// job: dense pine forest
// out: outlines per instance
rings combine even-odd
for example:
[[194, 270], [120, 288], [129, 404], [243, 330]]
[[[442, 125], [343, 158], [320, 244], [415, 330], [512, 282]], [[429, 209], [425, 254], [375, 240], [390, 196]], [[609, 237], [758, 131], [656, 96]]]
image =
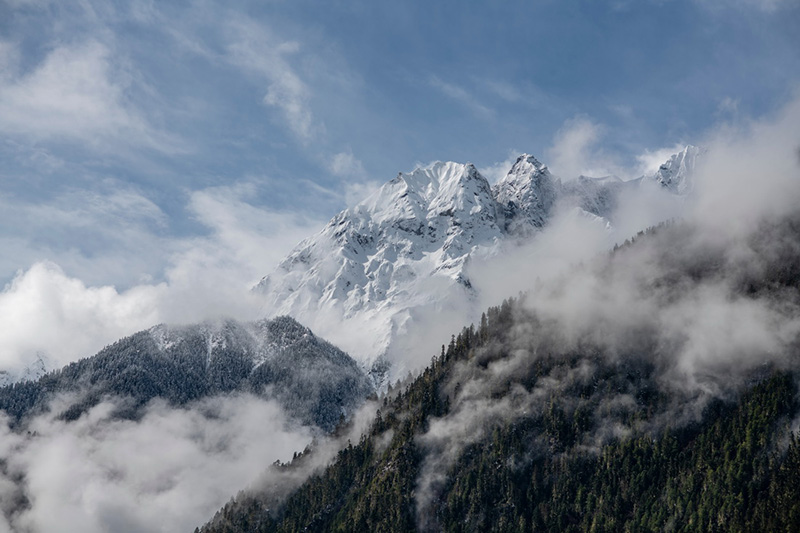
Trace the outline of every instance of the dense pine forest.
[[174, 406], [180, 406], [215, 395], [243, 392], [276, 399], [294, 418], [328, 431], [334, 429], [342, 417], [356, 409], [373, 390], [367, 377], [347, 354], [312, 334], [310, 330], [287, 316], [253, 323], [243, 323], [232, 320], [171, 328], [160, 326], [123, 338], [94, 355], [47, 374], [35, 381], [27, 381], [0, 388], [0, 408], [16, 424], [50, 409], [56, 397], [62, 400], [60, 418], [73, 421], [103, 400], [113, 399], [117, 402], [115, 416], [136, 419], [151, 400], [159, 398]]
[[[539, 304], [551, 294], [570, 290], [559, 284], [488, 309], [478, 325], [462, 329], [417, 378], [394, 386], [380, 399], [374, 423], [360, 441], [348, 443], [327, 468], [318, 471], [287, 497], [278, 496], [275, 487], [258, 487], [241, 493], [199, 530], [204, 533], [318, 531], [592, 531], [799, 531], [800, 525], [800, 442], [798, 438], [798, 356], [796, 339], [788, 340], [779, 356], [739, 350], [729, 344], [729, 360], [707, 362], [701, 354], [690, 360], [659, 327], [665, 318], [641, 317], [617, 330], [611, 322], [568, 328]], [[618, 272], [631, 272], [630, 266], [659, 265], [634, 277], [635, 299], [649, 299], [665, 309], [699, 291], [725, 286], [725, 298], [740, 304], [782, 309], [788, 317], [796, 312], [800, 271], [800, 226], [794, 219], [760, 225], [746, 245], [747, 253], [730, 254], [726, 243], [710, 247], [683, 223], [666, 225], [647, 232], [594, 264], [578, 268], [614, 290]], [[290, 463], [272, 467], [279, 472], [300, 471], [314, 453], [311, 448]], [[572, 283], [581, 276], [569, 275], [562, 283]]]

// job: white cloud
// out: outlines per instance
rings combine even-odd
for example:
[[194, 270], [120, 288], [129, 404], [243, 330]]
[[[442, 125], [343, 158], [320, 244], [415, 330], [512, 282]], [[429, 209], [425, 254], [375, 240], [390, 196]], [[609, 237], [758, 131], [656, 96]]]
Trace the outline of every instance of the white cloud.
[[329, 169], [335, 175], [344, 179], [344, 197], [345, 205], [350, 206], [354, 205], [364, 199], [381, 186], [382, 184], [376, 180], [371, 180], [367, 179], [367, 174], [360, 160], [355, 157], [350, 151], [335, 154], [329, 163]]
[[211, 517], [237, 491], [263, 479], [264, 469], [276, 460], [286, 461], [311, 441], [312, 436], [307, 428], [291, 427], [277, 403], [245, 395], [208, 399], [187, 408], [170, 408], [159, 402], [152, 403], [140, 421], [113, 420], [113, 403], [100, 404], [76, 421], [67, 423], [49, 414], [38, 417], [28, 425], [30, 433], [26, 439], [1, 427], [0, 457], [12, 474], [24, 475], [24, 486], [16, 486], [0, 474], [0, 500], [12, 497], [14, 490], [23, 490], [31, 506], [11, 518], [14, 530], [53, 531], [73, 530], [87, 532], [154, 532], [189, 531]]
[[565, 180], [570, 180], [582, 175], [593, 177], [600, 177], [614, 175], [624, 179], [636, 178], [656, 171], [658, 167], [685, 147], [687, 143], [677, 143], [672, 146], [651, 150], [646, 149], [643, 153], [635, 156], [636, 165], [624, 165], [617, 156], [604, 150], [601, 142], [605, 132], [604, 126], [586, 117], [577, 116], [566, 121], [556, 134], [552, 144], [546, 151], [548, 165], [555, 176]]
[[[295, 244], [322, 225], [320, 221], [256, 207], [246, 200], [256, 193], [253, 183], [197, 191], [190, 196], [189, 210], [209, 231], [204, 237], [166, 238], [158, 234], [163, 215], [154, 204], [139, 196], [122, 192], [104, 197], [97, 195], [69, 210], [65, 208], [70, 202], [55, 206], [32, 206], [10, 213], [32, 218], [39, 214], [42, 226], [33, 232], [38, 235], [49, 227], [68, 228], [61, 236], [78, 243], [81, 239], [105, 240], [113, 250], [104, 256], [102, 251], [47, 248], [43, 245], [33, 251], [25, 240], [6, 239], [4, 243], [30, 258], [42, 253], [52, 261], [38, 261], [15, 277], [0, 293], [0, 321], [14, 326], [0, 329], [0, 370], [18, 371], [35, 361], [38, 353], [44, 352], [54, 366], [60, 366], [78, 358], [92, 355], [106, 344], [160, 322], [187, 323], [227, 315], [247, 320], [257, 318], [262, 301], [249, 291]], [[112, 285], [86, 283], [84, 279], [129, 275], [132, 264], [164, 281], [157, 283], [139, 280], [126, 290], [119, 290]], [[80, 273], [69, 275], [61, 268], [65, 262]]]
[[495, 184], [506, 175], [516, 161], [521, 152], [514, 150], [508, 150], [508, 158], [503, 161], [496, 162], [488, 166], [479, 168], [479, 172], [488, 180], [490, 184]]
[[0, 131], [10, 135], [21, 135], [27, 138], [48, 140], [55, 139], [77, 140], [95, 147], [104, 147], [112, 140], [143, 146], [164, 151], [178, 150], [178, 142], [152, 128], [126, 97], [125, 75], [119, 71], [119, 63], [108, 47], [96, 41], [89, 41], [79, 45], [63, 45], [55, 48], [32, 71], [16, 76], [8, 75], [0, 79]]
[[255, 318], [262, 302], [249, 291], [260, 278], [269, 273], [294, 245], [321, 227], [325, 222], [282, 211], [270, 211], [253, 205], [245, 199], [254, 192], [255, 184], [242, 184], [229, 187], [217, 187], [197, 192], [192, 195], [189, 206], [195, 217], [211, 230], [206, 237], [188, 239], [178, 243], [178, 250], [170, 260], [167, 276], [170, 293], [170, 302], [164, 302], [164, 321], [200, 321], [211, 313], [215, 316], [227, 314], [243, 318]]
[[[663, 276], [663, 257], [695, 257], [714, 247], [727, 246], [734, 277], [746, 268], [757, 268], [761, 258], [754, 256], [752, 240], [761, 220], [797, 213], [800, 196], [800, 163], [797, 152], [800, 145], [800, 97], [770, 116], [735, 129], [724, 127], [713, 130], [700, 144], [707, 149], [698, 164], [693, 195], [683, 203], [657, 188], [649, 192], [644, 186], [621, 198], [615, 219], [635, 219], [638, 224], [628, 223], [618, 237], [626, 237], [638, 228], [657, 222], [671, 211], [693, 222], [697, 233], [682, 244], [696, 246], [697, 250], [647, 248], [649, 240], [629, 252], [630, 260], [619, 263], [610, 282], [591, 268], [573, 269], [568, 266], [590, 260], [604, 248], [604, 232], [587, 220], [558, 216], [529, 245], [503, 253], [502, 265], [476, 262], [470, 275], [474, 284], [489, 283], [489, 294], [509, 294], [534, 287], [536, 277], [564, 289], [540, 292], [531, 301], [542, 317], [555, 315], [568, 330], [625, 338], [624, 331], [635, 331], [642, 321], [656, 325], [656, 330], [682, 347], [676, 358], [682, 371], [693, 372], [698, 365], [706, 369], [719, 363], [749, 362], [761, 357], [779, 360], [800, 330], [795, 307], [787, 302], [785, 307], [776, 306], [768, 297], [731, 295], [731, 280], [713, 278], [688, 290], [679, 283], [675, 290], [681, 297], [665, 298], [664, 292], [642, 293], [642, 287], [650, 286], [646, 280]], [[778, 250], [789, 243], [766, 243]]]
[[44, 352], [55, 368], [84, 356], [88, 356], [121, 337], [155, 324], [159, 319], [159, 311], [154, 304], [164, 290], [164, 286], [142, 286], [120, 293], [110, 286], [88, 287], [80, 280], [69, 277], [54, 263], [37, 263], [14, 279], [0, 294], [0, 316], [5, 325], [0, 332], [0, 370], [20, 371], [36, 360], [37, 353]]
[[705, 225], [727, 233], [745, 231], [765, 215], [778, 217], [797, 209], [797, 199], [800, 195], [800, 167], [798, 161], [797, 151], [800, 146], [800, 97], [795, 96], [794, 100], [782, 108], [773, 116], [743, 124], [740, 128], [725, 127], [713, 132], [700, 144], [709, 150], [698, 164], [696, 182], [697, 191], [692, 206], [692, 215]]
[[[607, 230], [590, 217], [559, 211], [537, 237], [523, 246], [507, 245], [498, 255], [503, 259], [477, 257], [470, 265], [469, 277], [476, 289], [489, 297], [483, 305], [497, 305], [492, 295], [509, 296], [528, 289], [534, 292], [531, 303], [542, 317], [556, 316], [569, 335], [596, 335], [606, 342], [622, 342], [645, 324], [663, 334], [664, 346], [676, 346], [675, 369], [686, 386], [696, 386], [701, 374], [723, 370], [732, 372], [756, 361], [780, 361], [800, 330], [795, 305], [777, 306], [767, 298], [731, 295], [731, 279], [715, 279], [698, 284], [674, 297], [666, 297], [662, 291], [644, 294], [652, 279], [663, 275], [664, 257], [697, 257], [716, 247], [727, 245], [734, 276], [745, 269], [756, 270], [764, 259], [753, 250], [753, 235], [762, 220], [796, 213], [800, 200], [800, 97], [769, 117], [733, 128], [727, 125], [715, 129], [697, 143], [706, 149], [697, 166], [693, 196], [685, 200], [644, 183], [620, 197], [614, 216], [614, 229]], [[618, 262], [611, 278], [604, 277], [608, 270], [574, 267], [580, 263], [591, 264], [603, 250], [649, 226], [677, 216], [694, 222], [697, 230], [693, 238], [683, 240], [698, 249], [669, 249], [648, 247], [649, 239], [629, 251], [630, 261]], [[664, 160], [682, 145], [660, 151], [648, 152], [638, 160], [645, 169]], [[583, 124], [584, 132], [572, 146], [585, 146], [594, 128]], [[776, 256], [792, 244], [774, 241], [772, 250]], [[551, 292], [536, 287], [558, 287]]]
[[265, 27], [243, 17], [235, 17], [228, 23], [227, 30], [228, 38], [227, 57], [232, 63], [267, 81], [268, 85], [264, 100], [265, 104], [276, 107], [281, 111], [290, 130], [303, 142], [309, 141], [325, 128], [315, 119], [310, 105], [311, 91], [287, 58], [298, 53], [300, 47], [297, 42], [279, 40]]
[[[128, 285], [137, 282], [143, 274], [158, 269], [168, 251], [168, 241], [161, 236], [168, 226], [167, 217], [156, 204], [135, 190], [113, 181], [99, 184], [94, 190], [69, 189], [46, 200], [27, 201], [14, 196], [0, 194], [0, 243], [7, 253], [0, 257], [0, 277], [7, 279], [16, 271], [42, 260], [53, 260], [68, 271], [80, 272], [82, 279], [91, 284], [113, 282]], [[140, 250], [132, 255], [130, 250]]]
[[379, 189], [383, 184], [375, 180], [368, 180], [362, 181], [345, 182], [345, 202], [347, 206], [352, 206], [357, 204]]
[[686, 143], [676, 143], [674, 146], [652, 150], [645, 150], [643, 153], [636, 156], [637, 166], [636, 171], [637, 175], [648, 175], [656, 172], [662, 164], [668, 160], [673, 155], [681, 151], [686, 147]]
[[362, 164], [351, 152], [341, 152], [336, 154], [335, 154], [330, 163], [330, 169], [333, 174], [340, 177], [348, 177], [363, 178], [366, 174]]
[[548, 165], [554, 175], [565, 180], [572, 180], [581, 175], [600, 177], [608, 175], [617, 175], [621, 177], [626, 177], [626, 171], [609, 155], [603, 152], [598, 146], [604, 129], [598, 124], [585, 117], [576, 117], [566, 121], [555, 137], [553, 145], [546, 150]]

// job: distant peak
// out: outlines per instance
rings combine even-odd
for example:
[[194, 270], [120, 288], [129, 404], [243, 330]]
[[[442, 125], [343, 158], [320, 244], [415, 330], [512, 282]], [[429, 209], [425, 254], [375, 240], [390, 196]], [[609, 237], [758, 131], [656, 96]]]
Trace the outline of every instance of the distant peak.
[[702, 154], [704, 150], [692, 145], [687, 145], [684, 149], [674, 154], [657, 169], [650, 177], [664, 187], [672, 192], [680, 195], [684, 195], [692, 191], [693, 185], [693, 176], [697, 160]]
[[545, 224], [556, 197], [556, 184], [545, 165], [533, 156], [529, 154], [521, 154], [508, 172], [493, 188], [493, 192], [497, 201], [504, 207], [506, 217], [511, 226], [526, 226], [541, 227]]
[[502, 181], [515, 181], [521, 178], [531, 178], [536, 175], [549, 172], [546, 166], [535, 157], [532, 155], [526, 153], [518, 156], [515, 162]]
[[519, 165], [525, 164], [529, 164], [538, 167], [545, 167], [535, 156], [525, 153], [523, 153], [517, 157], [515, 164], [511, 167], [513, 168]]
[[701, 149], [695, 146], [691, 145], [686, 145], [683, 149], [676, 153], [671, 156], [669, 161], [667, 161], [664, 165], [668, 164], [672, 161], [681, 161], [687, 159], [693, 159], [697, 157], [701, 153]]
[[516, 161], [508, 172], [500, 181], [499, 186], [504, 183], [507, 186], [519, 186], [524, 183], [532, 181], [539, 181], [541, 175], [545, 174], [549, 174], [547, 167], [532, 155], [525, 153], [517, 157]]

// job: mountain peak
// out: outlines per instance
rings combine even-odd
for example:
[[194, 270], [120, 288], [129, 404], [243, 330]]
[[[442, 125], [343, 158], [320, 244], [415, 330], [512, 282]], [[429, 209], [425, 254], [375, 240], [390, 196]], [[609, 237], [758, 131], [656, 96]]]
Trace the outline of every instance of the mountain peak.
[[673, 155], [652, 174], [648, 177], [655, 180], [662, 186], [674, 193], [681, 195], [689, 194], [693, 188], [693, 182], [692, 178], [698, 157], [702, 155], [702, 151], [699, 148], [692, 145], [687, 145], [684, 149]]
[[437, 161], [429, 165], [422, 167], [418, 167], [408, 174], [401, 173], [398, 177], [417, 192], [424, 195], [428, 199], [432, 199], [441, 189], [451, 188], [463, 183], [481, 177], [474, 165], [470, 163], [459, 163], [450, 161], [446, 162]]
[[434, 210], [445, 211], [449, 209], [457, 209], [458, 197], [466, 190], [472, 191], [481, 189], [490, 190], [488, 183], [471, 163], [442, 162], [438, 161], [425, 166], [419, 166], [409, 173], [400, 173], [370, 196], [348, 211], [379, 223], [386, 222], [391, 223], [398, 220], [427, 220]]
[[557, 186], [547, 167], [530, 154], [521, 154], [510, 170], [493, 188], [495, 198], [504, 208], [506, 217], [509, 222], [509, 228], [524, 228], [529, 225], [539, 229], [544, 226], [555, 201], [557, 193]]
[[516, 160], [509, 173], [513, 173], [518, 167], [525, 167], [530, 166], [534, 167], [538, 169], [543, 169], [547, 167], [539, 161], [536, 157], [530, 154], [524, 153], [519, 155]]
[[[322, 231], [299, 244], [281, 264], [258, 285], [266, 297], [265, 307], [270, 315], [292, 315], [369, 366], [383, 356], [389, 361], [404, 349], [407, 333], [448, 304], [466, 313], [481, 287], [470, 279], [469, 260], [476, 254], [490, 255], [501, 250], [503, 240], [529, 237], [548, 224], [557, 204], [563, 208], [577, 207], [609, 224], [620, 191], [638, 186], [639, 180], [624, 182], [617, 177], [593, 178], [584, 177], [564, 183], [552, 176], [548, 168], [531, 154], [521, 154], [501, 180], [493, 188], [472, 164], [438, 161], [395, 176], [364, 201], [336, 215]], [[688, 181], [697, 149], [689, 147], [669, 160], [662, 177]]]

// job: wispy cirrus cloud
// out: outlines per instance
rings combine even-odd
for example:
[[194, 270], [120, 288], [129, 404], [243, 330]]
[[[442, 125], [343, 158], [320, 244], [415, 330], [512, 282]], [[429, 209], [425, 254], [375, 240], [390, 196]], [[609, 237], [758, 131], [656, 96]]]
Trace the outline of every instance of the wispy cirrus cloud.
[[134, 15], [149, 25], [159, 24], [181, 50], [204, 58], [215, 65], [226, 65], [234, 67], [243, 77], [264, 87], [261, 103], [277, 111], [281, 116], [283, 125], [302, 143], [307, 143], [325, 133], [324, 123], [314, 113], [312, 103], [314, 91], [297, 65], [314, 54], [303, 50], [303, 43], [295, 39], [286, 39], [270, 25], [236, 10], [208, 6], [196, 7], [186, 11], [186, 20], [173, 25], [167, 15], [154, 8], [136, 10]]
[[462, 104], [477, 116], [488, 120], [494, 116], [494, 112], [489, 108], [482, 104], [476, 97], [461, 86], [445, 81], [435, 75], [430, 77], [429, 81], [430, 85], [446, 96]]
[[[181, 149], [179, 141], [154, 127], [147, 118], [129, 99], [127, 91], [131, 76], [120, 67], [110, 47], [93, 39], [78, 44], [60, 45], [49, 52], [44, 59], [28, 71], [16, 72], [7, 68], [0, 78], [0, 133], [35, 140], [77, 141], [95, 147], [107, 147], [110, 143], [140, 146], [173, 153]], [[13, 57], [13, 45], [6, 43], [0, 56]]]
[[[80, 272], [83, 279], [91, 284], [112, 282], [126, 286], [139, 282], [143, 276], [158, 270], [162, 260], [158, 256], [167, 252], [169, 220], [166, 214], [151, 200], [134, 188], [109, 179], [90, 190], [73, 186], [48, 198], [25, 199], [11, 194], [0, 193], [0, 225], [4, 230], [0, 235], [0, 244], [6, 252], [0, 259], [0, 276], [6, 279], [16, 271], [27, 269], [33, 263], [50, 260], [73, 272]], [[130, 253], [134, 250], [144, 250], [148, 253]]]
[[290, 57], [300, 52], [300, 44], [295, 41], [279, 39], [265, 26], [243, 17], [236, 17], [228, 23], [226, 31], [228, 38], [226, 58], [234, 64], [265, 80], [267, 84], [267, 91], [263, 98], [265, 104], [276, 108], [281, 112], [288, 127], [298, 139], [304, 142], [309, 141], [324, 130], [323, 124], [315, 119], [310, 103], [311, 91], [290, 62]]

